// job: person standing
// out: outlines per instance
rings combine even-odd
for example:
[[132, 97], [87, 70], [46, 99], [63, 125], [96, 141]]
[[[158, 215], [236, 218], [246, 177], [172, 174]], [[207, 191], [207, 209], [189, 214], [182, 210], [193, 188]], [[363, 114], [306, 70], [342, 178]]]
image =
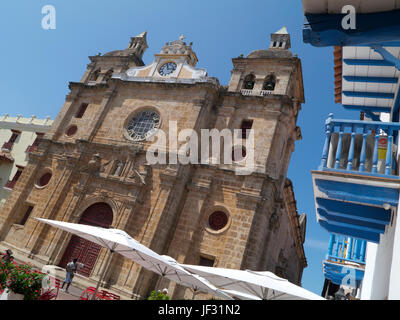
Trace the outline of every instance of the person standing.
[[66, 277], [61, 287], [62, 291], [63, 289], [65, 284], [67, 284], [65, 292], [69, 293], [68, 292], [69, 287], [72, 282], [74, 275], [77, 269], [78, 265], [77, 260], [78, 262], [78, 258], [74, 258], [73, 261], [69, 262], [66, 266]]

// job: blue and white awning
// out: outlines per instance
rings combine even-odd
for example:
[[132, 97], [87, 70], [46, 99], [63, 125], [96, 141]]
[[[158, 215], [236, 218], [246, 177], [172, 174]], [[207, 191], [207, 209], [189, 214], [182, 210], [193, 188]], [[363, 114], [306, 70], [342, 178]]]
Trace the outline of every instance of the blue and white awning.
[[386, 226], [390, 224], [392, 213], [392, 208], [398, 207], [400, 181], [393, 179], [385, 179], [380, 177], [364, 176], [350, 173], [346, 173], [318, 171], [312, 171], [314, 195], [317, 222], [325, 229], [331, 233], [347, 236], [376, 243], [380, 243], [380, 235], [384, 234]]
[[[323, 1], [319, 0], [303, 0], [303, 8], [305, 20], [303, 30], [303, 39], [305, 43], [309, 43], [317, 47], [330, 46], [349, 46], [370, 44], [372, 39], [375, 43], [381, 43], [391, 41], [398, 41], [400, 32], [400, 2], [397, 0], [327, 0]], [[356, 27], [347, 28], [347, 25], [343, 22], [347, 15], [352, 15], [352, 24]]]
[[[396, 67], [394, 62], [383, 59], [382, 55], [369, 46], [355, 46], [351, 47], [342, 47], [342, 65], [341, 98], [341, 102], [344, 108], [369, 112], [385, 112], [389, 113], [397, 106], [396, 99], [398, 95], [400, 71]], [[382, 47], [396, 59], [400, 59], [400, 47], [389, 46], [391, 47]]]
[[344, 0], [327, 0], [323, 1], [319, 0], [302, 0], [304, 13], [317, 14], [334, 14], [341, 13], [343, 5], [350, 5], [354, 6], [359, 13], [374, 13], [379, 12], [390, 11], [400, 9], [400, 0]]

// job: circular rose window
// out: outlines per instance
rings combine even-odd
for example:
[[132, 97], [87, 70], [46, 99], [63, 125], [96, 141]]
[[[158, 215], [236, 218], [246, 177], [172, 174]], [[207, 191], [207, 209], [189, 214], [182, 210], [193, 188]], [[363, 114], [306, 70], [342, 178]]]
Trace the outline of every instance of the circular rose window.
[[228, 221], [228, 217], [226, 213], [221, 211], [215, 211], [217, 212], [213, 212], [209, 217], [209, 225], [212, 230], [217, 231], [222, 229], [227, 225]]
[[156, 132], [160, 125], [160, 115], [156, 111], [150, 110], [144, 110], [134, 115], [128, 122], [127, 126], [126, 131], [130, 139], [134, 141], [139, 141], [144, 140]]
[[70, 126], [66, 131], [65, 134], [68, 136], [73, 136], [77, 131], [77, 126], [75, 125]]
[[50, 172], [46, 172], [48, 173], [45, 173], [41, 176], [37, 182], [37, 184], [39, 187], [43, 187], [47, 185], [49, 182], [52, 176], [52, 173]]

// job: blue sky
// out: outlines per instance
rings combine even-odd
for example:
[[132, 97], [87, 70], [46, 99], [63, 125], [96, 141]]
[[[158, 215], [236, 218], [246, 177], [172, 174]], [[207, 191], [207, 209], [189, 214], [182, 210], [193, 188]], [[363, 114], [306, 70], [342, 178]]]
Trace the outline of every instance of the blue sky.
[[[300, 0], [249, 0], [245, 1], [231, 0], [205, 0], [199, 1], [167, 0], [148, 0], [144, 1], [128, 0], [72, 0], [68, 1], [54, 0], [15, 0], [0, 2], [1, 66], [0, 88], [1, 92], [0, 115], [4, 114], [55, 118], [65, 99], [69, 81], [79, 81], [89, 62], [88, 56], [126, 48], [131, 37], [147, 30], [149, 47], [143, 57], [145, 64], [152, 62], [154, 53], [158, 53], [166, 42], [175, 40], [183, 33], [187, 42], [194, 42], [193, 47], [199, 59], [198, 68], [207, 68], [209, 76], [216, 76], [223, 85], [228, 84], [232, 64], [231, 59], [242, 54], [246, 55], [254, 50], [268, 48], [271, 34], [285, 25], [291, 35], [293, 53], [298, 54], [302, 61], [306, 101], [298, 118], [298, 124], [302, 129], [303, 140], [297, 142], [290, 166], [288, 176], [293, 182], [299, 213], [306, 212], [308, 219], [305, 247], [308, 264], [303, 276], [303, 286], [320, 295], [323, 285], [322, 260], [326, 254], [329, 236], [316, 222], [310, 171], [318, 168], [324, 140], [324, 122], [331, 111], [338, 118], [358, 119], [359, 114], [342, 110], [339, 104], [334, 104], [333, 48], [315, 48], [302, 43], [302, 33], [303, 14]], [[42, 6], [51, 4], [56, 8], [56, 30], [45, 30], [41, 28]]]

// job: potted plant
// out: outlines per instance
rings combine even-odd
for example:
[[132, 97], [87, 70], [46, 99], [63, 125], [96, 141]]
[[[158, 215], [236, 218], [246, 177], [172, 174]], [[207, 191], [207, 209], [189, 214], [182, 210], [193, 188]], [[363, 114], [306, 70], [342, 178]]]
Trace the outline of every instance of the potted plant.
[[8, 278], [8, 263], [4, 260], [2, 256], [0, 258], [0, 295], [2, 294], [6, 286]]
[[23, 300], [38, 300], [41, 293], [42, 280], [44, 275], [36, 272], [33, 272], [31, 266], [25, 264], [21, 264], [16, 267], [12, 268], [7, 286], [14, 294], [19, 294], [24, 296]]
[[0, 266], [2, 276], [0, 276], [0, 284], [2, 288], [7, 290], [8, 296], [8, 300], [38, 300], [41, 293], [42, 280], [44, 276], [43, 274], [33, 271], [31, 266], [26, 264], [19, 264], [14, 261], [15, 260], [9, 261], [5, 259], [1, 259]]
[[159, 290], [158, 291], [154, 290], [153, 290], [147, 300], [170, 300], [170, 297], [167, 295], [163, 293]]

